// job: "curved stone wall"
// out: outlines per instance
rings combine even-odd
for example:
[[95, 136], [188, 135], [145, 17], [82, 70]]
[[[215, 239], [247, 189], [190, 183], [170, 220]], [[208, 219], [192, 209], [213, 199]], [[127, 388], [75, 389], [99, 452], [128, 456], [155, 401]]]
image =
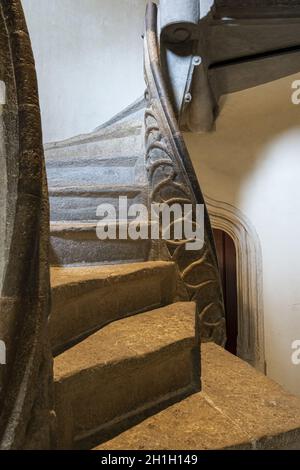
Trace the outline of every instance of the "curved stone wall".
[[52, 375], [50, 350], [48, 346], [47, 331], [47, 320], [49, 309], [48, 235], [48, 200], [44, 164], [40, 115], [35, 69], [30, 42], [21, 5], [19, 0], [0, 0], [0, 78], [2, 97], [0, 124], [0, 167], [1, 173], [0, 228], [1, 232], [0, 255], [2, 262], [0, 266], [1, 283], [0, 300], [0, 338], [2, 346], [5, 345], [6, 356], [0, 367], [0, 449], [46, 448], [50, 446], [52, 421], [50, 392]]

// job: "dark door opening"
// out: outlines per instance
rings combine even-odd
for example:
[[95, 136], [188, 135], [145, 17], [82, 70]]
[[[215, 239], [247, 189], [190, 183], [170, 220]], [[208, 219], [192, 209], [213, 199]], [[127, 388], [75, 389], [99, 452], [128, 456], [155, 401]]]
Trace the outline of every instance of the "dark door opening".
[[237, 354], [238, 321], [237, 300], [237, 282], [236, 259], [236, 251], [234, 243], [230, 236], [225, 232], [218, 229], [213, 230], [219, 264], [219, 268], [223, 287], [224, 300], [225, 306], [226, 320], [227, 338], [226, 349], [233, 354]]

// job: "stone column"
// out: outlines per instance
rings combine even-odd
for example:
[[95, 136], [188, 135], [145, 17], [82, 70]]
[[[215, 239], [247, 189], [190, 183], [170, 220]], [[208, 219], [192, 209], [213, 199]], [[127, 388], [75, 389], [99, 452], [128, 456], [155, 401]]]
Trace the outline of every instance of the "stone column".
[[49, 298], [50, 292], [48, 251], [49, 229], [48, 199], [45, 170], [39, 105], [34, 61], [29, 37], [20, 0], [0, 0], [0, 82], [5, 83], [6, 95], [2, 109], [0, 123], [1, 158], [0, 162], [6, 183], [1, 189], [0, 210], [5, 238], [1, 238], [0, 255], [4, 261], [0, 295], [0, 341], [6, 353], [6, 364], [0, 365], [0, 449], [6, 450], [17, 449], [46, 449], [53, 446], [52, 380], [52, 357], [48, 339], [47, 323], [50, 306]]
[[6, 87], [4, 81], [0, 80], [0, 293], [2, 289], [3, 274], [5, 263], [5, 247], [6, 225], [6, 203], [7, 181], [6, 156], [5, 147], [5, 138], [4, 134], [5, 130], [3, 115], [4, 106], [6, 101]]

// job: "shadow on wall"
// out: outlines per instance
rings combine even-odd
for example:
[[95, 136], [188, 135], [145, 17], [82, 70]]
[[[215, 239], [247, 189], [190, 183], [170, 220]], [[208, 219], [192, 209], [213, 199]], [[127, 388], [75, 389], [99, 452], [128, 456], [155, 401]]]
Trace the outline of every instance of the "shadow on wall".
[[300, 339], [300, 250], [299, 246], [300, 234], [300, 160], [299, 156], [300, 142], [300, 106], [292, 103], [292, 82], [300, 78], [298, 74], [265, 85], [230, 95], [223, 101], [215, 132], [201, 135], [186, 134], [185, 138], [204, 193], [213, 198], [230, 204], [241, 210], [254, 226], [261, 241], [263, 260], [265, 344], [268, 375], [293, 392], [300, 394], [300, 366], [296, 367], [291, 361], [293, 341]]
[[299, 151], [300, 147], [300, 126], [281, 133], [260, 152], [260, 162], [243, 186], [240, 197], [243, 210], [254, 223], [259, 235], [263, 249], [264, 277], [264, 299], [266, 351], [269, 356], [269, 374], [276, 378], [279, 372], [279, 381], [284, 385], [289, 383], [292, 391], [300, 394], [300, 366], [293, 365], [291, 359], [293, 342], [300, 339], [300, 228], [300, 187], [299, 183], [300, 167]]
[[265, 85], [227, 96], [222, 98], [220, 115], [216, 124], [216, 131], [202, 135], [190, 134], [185, 134], [185, 138], [204, 192], [219, 200], [223, 200], [239, 207], [244, 185], [261, 165], [264, 158], [265, 149], [283, 134], [295, 128], [300, 121], [300, 106], [293, 105], [291, 99], [292, 94], [291, 83], [300, 76], [292, 76]]

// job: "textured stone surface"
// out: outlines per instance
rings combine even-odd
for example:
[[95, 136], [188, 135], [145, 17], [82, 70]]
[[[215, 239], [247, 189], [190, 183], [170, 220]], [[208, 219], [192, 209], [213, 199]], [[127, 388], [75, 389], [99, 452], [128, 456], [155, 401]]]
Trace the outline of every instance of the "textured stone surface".
[[[143, 137], [143, 117], [144, 101], [139, 99], [136, 104], [125, 110], [107, 123], [89, 134], [76, 136], [64, 141], [45, 145], [46, 153], [47, 174], [49, 184], [51, 231], [51, 265], [61, 265], [96, 264], [114, 262], [143, 261], [149, 258], [149, 243], [140, 241], [100, 241], [96, 236], [95, 225], [100, 220], [97, 216], [97, 207], [101, 204], [110, 204], [115, 207], [118, 218], [119, 196], [128, 197], [128, 208], [133, 204], [148, 204], [148, 184], [144, 160]], [[68, 229], [57, 224], [69, 222]]]
[[[115, 239], [100, 240], [97, 236], [96, 228], [97, 222], [77, 222], [73, 221], [64, 223], [56, 222], [51, 222], [50, 255], [50, 261], [52, 266], [73, 266], [96, 265], [123, 262], [139, 262], [148, 260], [151, 244], [151, 240], [133, 240], [129, 238], [123, 240]], [[104, 222], [105, 227], [116, 227], [115, 222]], [[117, 233], [120, 226], [122, 222], [117, 223]]]
[[104, 440], [111, 433], [116, 433], [157, 409], [181, 398], [199, 389], [199, 345], [195, 336], [196, 307], [194, 303], [176, 303], [169, 306], [139, 314], [110, 324], [56, 358], [54, 370], [55, 380], [55, 401], [59, 427], [59, 446], [65, 448], [86, 446], [89, 442], [97, 442], [97, 437]]
[[[300, 399], [283, 390], [280, 386], [237, 358], [211, 345], [204, 346], [206, 353], [202, 368], [204, 376], [204, 390], [213, 402], [215, 406], [219, 408], [256, 443], [258, 447], [278, 448], [285, 444], [285, 439], [289, 442], [293, 436], [284, 436], [286, 432], [295, 430], [295, 436], [299, 441], [300, 449]], [[222, 383], [222, 390], [220, 386], [220, 379]]]
[[0, 171], [6, 172], [5, 191], [1, 193], [1, 211], [5, 211], [5, 243], [1, 242], [1, 256], [4, 260], [5, 267], [3, 271], [0, 294], [0, 338], [5, 339], [8, 354], [6, 366], [1, 368], [0, 377], [0, 449], [49, 448], [53, 443], [52, 437], [53, 424], [51, 386], [52, 372], [52, 360], [46, 332], [47, 318], [49, 311], [49, 290], [48, 247], [49, 235], [48, 200], [43, 153], [40, 114], [33, 56], [20, 0], [0, 0], [0, 79], [6, 84], [6, 97], [2, 112], [5, 150], [2, 148]]
[[[127, 108], [109, 121], [96, 129], [91, 133], [79, 135], [63, 141], [49, 143], [45, 145], [45, 149], [47, 164], [62, 161], [67, 157], [73, 158], [77, 156], [81, 158], [90, 156], [99, 157], [106, 157], [110, 158], [118, 153], [122, 157], [138, 155], [141, 147], [141, 131], [144, 107], [145, 103], [143, 99], [139, 99], [137, 108], [131, 107]], [[124, 145], [124, 139], [128, 138], [128, 145]]]
[[109, 185], [106, 179], [106, 184], [102, 186], [98, 184], [94, 186], [67, 187], [61, 188], [52, 188], [49, 193], [51, 202], [51, 221], [90, 221], [101, 220], [96, 217], [97, 211], [97, 207], [101, 204], [110, 204], [115, 208], [116, 216], [121, 218], [119, 211], [119, 196], [127, 197], [127, 204], [129, 208], [133, 204], [143, 204], [147, 205], [147, 187], [135, 184], [131, 186], [129, 185], [125, 186], [114, 183]]
[[238, 449], [280, 449], [287, 448], [300, 449], [300, 399], [286, 392], [278, 385], [260, 373], [244, 362], [211, 343], [202, 345], [202, 379], [203, 391], [184, 400], [147, 419], [143, 422], [113, 439], [97, 447], [98, 450], [123, 450], [127, 449], [170, 450], [174, 449], [191, 450], [207, 450], [233, 448]]
[[51, 268], [52, 299], [52, 310], [50, 318], [50, 335], [53, 348], [56, 351], [85, 334], [110, 322], [132, 314], [162, 306], [172, 302], [175, 293], [174, 268], [173, 263], [161, 262], [149, 262], [143, 263], [97, 267], [73, 268]]

